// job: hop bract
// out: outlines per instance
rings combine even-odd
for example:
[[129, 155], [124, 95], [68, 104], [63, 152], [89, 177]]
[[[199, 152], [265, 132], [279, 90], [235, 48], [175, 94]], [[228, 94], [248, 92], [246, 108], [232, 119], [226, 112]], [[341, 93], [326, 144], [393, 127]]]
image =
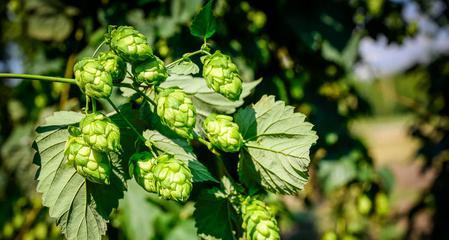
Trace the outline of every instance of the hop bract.
[[110, 151], [119, 152], [121, 151], [120, 138], [120, 130], [118, 126], [114, 124], [111, 120], [104, 115], [100, 113], [93, 113], [88, 115], [80, 121], [80, 127], [81, 131], [84, 141], [94, 149], [97, 150], [106, 152]]
[[74, 67], [75, 77], [76, 82], [82, 91], [88, 96], [96, 98], [107, 98], [111, 95], [112, 87], [112, 78], [110, 73], [106, 71], [102, 64], [97, 59], [89, 58], [85, 58], [76, 63]]
[[266, 206], [264, 202], [251, 197], [247, 197], [242, 203], [243, 225], [244, 232], [246, 239], [251, 240], [273, 240], [280, 239], [279, 230], [276, 219], [272, 215], [268, 206]]
[[158, 95], [157, 98], [157, 113], [161, 119], [164, 124], [181, 136], [188, 139], [193, 139], [194, 135], [193, 132], [193, 128], [195, 124], [196, 118], [196, 111], [191, 99], [184, 91], [178, 88], [170, 88], [162, 90]]
[[113, 26], [110, 26], [107, 33], [105, 37], [111, 48], [116, 53], [126, 61], [132, 63], [140, 62], [148, 59], [152, 57], [153, 53], [151, 48], [148, 42], [146, 37], [131, 26], [121, 26], [117, 27]]
[[192, 188], [192, 175], [190, 170], [185, 163], [169, 155], [162, 155], [157, 158], [157, 163], [153, 171], [156, 181], [157, 190], [160, 196], [164, 198], [179, 201], [184, 201], [188, 199], [190, 195]]
[[106, 51], [108, 52], [104, 52], [100, 53], [98, 58], [100, 62], [103, 66], [106, 71], [110, 73], [110, 74], [114, 83], [118, 83], [122, 81], [125, 77], [126, 73], [126, 64], [124, 60], [113, 52], [114, 51]]
[[83, 176], [88, 180], [92, 182], [103, 184], [109, 184], [110, 182], [111, 166], [108, 158], [106, 154], [99, 151], [95, 150], [90, 146], [84, 142], [83, 138], [78, 136], [76, 137], [71, 136], [67, 142], [64, 153], [67, 158], [69, 164], [73, 165], [78, 173]]
[[231, 116], [223, 115], [212, 114], [207, 117], [203, 123], [203, 127], [205, 131], [208, 138], [214, 146], [226, 152], [238, 152], [243, 143], [243, 139], [239, 131], [239, 126], [233, 122], [233, 118]]
[[130, 175], [135, 177], [137, 183], [143, 187], [147, 191], [157, 193], [156, 182], [155, 177], [153, 173], [153, 168], [156, 164], [156, 160], [152, 154], [148, 152], [140, 152], [132, 155], [130, 159]]
[[207, 56], [202, 59], [203, 65], [203, 76], [206, 81], [208, 87], [213, 89], [215, 92], [219, 93], [229, 99], [234, 101], [239, 99], [242, 91], [242, 83], [237, 66], [232, 62], [230, 57], [221, 53], [218, 49], [213, 55]]
[[158, 58], [154, 56], [150, 61], [147, 61], [133, 65], [132, 71], [136, 81], [139, 83], [144, 83], [148, 85], [157, 85], [167, 79], [168, 75], [167, 70], [165, 67], [164, 62]]

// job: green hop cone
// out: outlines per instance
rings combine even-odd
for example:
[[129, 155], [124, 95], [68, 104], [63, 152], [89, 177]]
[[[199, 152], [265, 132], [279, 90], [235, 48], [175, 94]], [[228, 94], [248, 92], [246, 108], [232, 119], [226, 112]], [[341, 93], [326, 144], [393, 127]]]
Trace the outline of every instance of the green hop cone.
[[66, 144], [64, 153], [67, 158], [69, 164], [74, 166], [77, 172], [88, 180], [95, 183], [104, 184], [109, 184], [110, 182], [111, 166], [108, 158], [106, 154], [102, 152], [95, 150], [84, 141], [82, 137], [78, 136], [79, 137], [70, 136]]
[[160, 156], [156, 159], [157, 163], [153, 170], [154, 175], [156, 179], [157, 191], [162, 198], [169, 199], [179, 201], [184, 201], [188, 199], [190, 195], [192, 188], [192, 175], [190, 170], [185, 163], [169, 155], [164, 154]]
[[196, 119], [196, 111], [191, 99], [184, 91], [178, 88], [168, 88], [163, 90], [158, 94], [157, 99], [157, 113], [163, 123], [179, 135], [185, 138], [189, 139], [193, 139], [194, 136], [193, 129]]
[[130, 26], [109, 26], [108, 31], [105, 36], [106, 40], [109, 44], [111, 48], [116, 53], [126, 61], [131, 63], [140, 62], [148, 59], [152, 57], [153, 53], [151, 48], [146, 37], [141, 33], [132, 27]]
[[80, 127], [83, 139], [89, 145], [94, 149], [105, 152], [113, 151], [114, 152], [121, 152], [120, 137], [120, 130], [118, 126], [114, 124], [111, 120], [104, 115], [100, 113], [93, 113], [85, 116], [80, 122]]
[[125, 62], [122, 58], [117, 55], [112, 51], [106, 51], [108, 52], [103, 52], [99, 54], [98, 60], [103, 66], [106, 71], [110, 73], [112, 80], [114, 83], [118, 83], [122, 82], [125, 77], [127, 67]]
[[242, 203], [242, 212], [243, 224], [242, 226], [245, 231], [245, 236], [247, 240], [271, 240], [280, 239], [279, 228], [276, 220], [270, 211], [269, 207], [262, 201], [256, 199], [251, 197], [247, 197]]
[[157, 85], [162, 82], [166, 80], [168, 76], [167, 70], [165, 67], [164, 62], [155, 56], [154, 57], [154, 58], [149, 61], [142, 62], [137, 64], [134, 64], [132, 70], [134, 77], [135, 75], [135, 80], [139, 83], [144, 83], [148, 85]]
[[131, 176], [135, 178], [137, 183], [143, 187], [146, 191], [151, 192], [157, 192], [155, 176], [154, 177], [153, 169], [156, 163], [156, 160], [151, 153], [147, 152], [140, 152], [132, 155], [130, 159], [130, 164], [129, 171]]
[[96, 59], [90, 58], [86, 58], [77, 62], [74, 67], [75, 79], [77, 84], [84, 93], [88, 96], [96, 98], [108, 98], [111, 94], [113, 85], [112, 84], [112, 78], [110, 73], [106, 71], [101, 62]]
[[221, 53], [218, 49], [214, 54], [202, 58], [203, 66], [203, 76], [206, 81], [208, 87], [213, 89], [216, 92], [220, 94], [233, 101], [238, 100], [241, 94], [242, 90], [242, 83], [237, 66], [232, 62], [230, 57]]
[[238, 152], [243, 143], [243, 139], [239, 131], [239, 126], [233, 122], [233, 118], [231, 116], [223, 115], [212, 114], [207, 117], [203, 123], [203, 127], [205, 131], [208, 138], [214, 146], [226, 152]]

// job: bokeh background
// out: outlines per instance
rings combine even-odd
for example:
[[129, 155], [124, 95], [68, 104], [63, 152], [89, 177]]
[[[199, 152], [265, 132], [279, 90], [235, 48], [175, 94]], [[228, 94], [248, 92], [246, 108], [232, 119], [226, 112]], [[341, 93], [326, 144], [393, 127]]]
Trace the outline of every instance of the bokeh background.
[[[256, 1], [216, 0], [214, 10], [218, 25], [217, 32], [211, 40], [212, 47], [231, 55], [239, 67], [245, 81], [264, 78], [248, 101], [257, 101], [262, 94], [273, 94], [308, 116], [321, 138], [312, 150], [311, 178], [305, 190], [295, 196], [271, 197], [269, 203], [276, 212], [284, 239], [449, 239], [449, 0], [378, 0]], [[169, 63], [184, 53], [198, 48], [203, 43], [189, 34], [189, 24], [204, 2], [200, 0], [2, 0], [0, 4], [0, 72], [27, 73], [71, 77], [73, 65], [77, 58], [91, 54], [101, 41], [108, 24], [133, 25], [147, 36], [156, 54]], [[62, 237], [35, 190], [36, 182], [34, 178], [37, 167], [33, 163], [34, 152], [31, 147], [36, 126], [46, 116], [55, 110], [80, 110], [80, 93], [76, 86], [12, 79], [0, 79], [0, 239], [58, 239]], [[129, 191], [114, 214], [108, 228], [108, 239], [197, 239], [192, 215], [193, 203], [182, 205], [144, 196], [131, 185]], [[113, 98], [123, 100], [118, 91]]]

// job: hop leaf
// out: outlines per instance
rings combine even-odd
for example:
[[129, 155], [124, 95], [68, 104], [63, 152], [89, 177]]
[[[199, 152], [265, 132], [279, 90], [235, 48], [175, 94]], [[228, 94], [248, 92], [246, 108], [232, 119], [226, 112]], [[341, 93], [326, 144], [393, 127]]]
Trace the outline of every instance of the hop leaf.
[[157, 85], [167, 79], [168, 75], [167, 70], [162, 60], [154, 56], [154, 58], [150, 61], [143, 62], [135, 65], [133, 65], [132, 71], [136, 81], [139, 83], [144, 83], [150, 85]]
[[113, 52], [114, 51], [110, 51], [106, 52], [101, 52], [98, 58], [100, 62], [103, 66], [106, 71], [110, 73], [112, 80], [114, 83], [118, 83], [122, 81], [125, 77], [126, 73], [126, 64], [124, 60]]
[[242, 83], [237, 66], [232, 62], [230, 57], [221, 53], [220, 51], [216, 51], [213, 55], [207, 56], [202, 59], [203, 65], [203, 76], [209, 88], [212, 88], [215, 92], [219, 93], [229, 99], [233, 101], [238, 100], [242, 91]]
[[107, 98], [111, 95], [112, 89], [112, 78], [110, 73], [106, 71], [102, 64], [96, 59], [90, 58], [86, 58], [81, 60], [75, 64], [74, 69], [75, 75], [75, 79], [77, 84], [84, 93], [88, 96], [96, 98]]
[[79, 137], [70, 136], [66, 144], [64, 153], [66, 156], [69, 164], [73, 164], [77, 172], [88, 180], [95, 183], [104, 184], [110, 184], [111, 165], [107, 156], [107, 155], [90, 147], [87, 143], [84, 142], [83, 138]]
[[192, 175], [190, 170], [183, 161], [176, 159], [170, 155], [164, 154], [157, 158], [157, 163], [153, 171], [156, 181], [157, 190], [160, 196], [166, 199], [170, 199], [178, 201], [184, 201], [188, 199], [190, 195], [192, 188]]
[[203, 127], [205, 131], [208, 138], [214, 146], [226, 152], [238, 152], [243, 143], [243, 139], [239, 131], [239, 127], [236, 123], [232, 122], [233, 118], [231, 116], [223, 115], [212, 114], [207, 117], [203, 123]]
[[130, 165], [129, 167], [130, 175], [135, 177], [137, 183], [144, 188], [147, 192], [157, 192], [155, 176], [154, 177], [153, 168], [156, 164], [156, 160], [151, 153], [147, 152], [140, 152], [132, 155], [130, 159]]
[[153, 53], [151, 48], [145, 36], [130, 26], [121, 26], [117, 27], [113, 26], [109, 26], [108, 32], [107, 32], [105, 37], [109, 44], [111, 48], [116, 53], [126, 61], [132, 63], [140, 62], [148, 59], [152, 57]]
[[176, 88], [170, 88], [162, 90], [158, 95], [157, 98], [157, 114], [161, 119], [164, 124], [181, 136], [188, 139], [193, 139], [194, 136], [193, 129], [196, 119], [196, 111], [191, 99], [183, 90]]
[[114, 124], [111, 120], [104, 115], [100, 113], [93, 113], [88, 115], [80, 121], [80, 127], [81, 131], [84, 141], [94, 149], [105, 152], [112, 151], [117, 152], [121, 152], [120, 137], [120, 130], [118, 126]]
[[271, 240], [280, 239], [279, 230], [276, 219], [274, 217], [271, 213], [269, 207], [265, 205], [265, 203], [252, 197], [247, 197], [242, 203], [243, 226], [242, 226], [245, 231], [245, 235], [246, 239], [251, 240], [255, 240], [264, 239]]

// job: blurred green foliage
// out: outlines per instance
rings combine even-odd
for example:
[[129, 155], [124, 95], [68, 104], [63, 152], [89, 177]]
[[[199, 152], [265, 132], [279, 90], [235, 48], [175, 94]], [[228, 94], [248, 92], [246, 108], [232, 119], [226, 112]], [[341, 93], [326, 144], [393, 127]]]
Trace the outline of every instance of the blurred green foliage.
[[[401, 238], [391, 224], [394, 220], [389, 214], [389, 195], [393, 183], [390, 171], [375, 169], [363, 143], [349, 132], [348, 123], [358, 116], [374, 113], [386, 114], [397, 111], [418, 113], [418, 121], [414, 127], [414, 135], [424, 142], [420, 153], [425, 157], [428, 167], [437, 169], [439, 174], [432, 188], [424, 194], [416, 209], [435, 208], [433, 238], [438, 239], [449, 238], [446, 228], [449, 170], [447, 160], [449, 145], [448, 58], [441, 58], [428, 68], [415, 68], [393, 80], [377, 79], [373, 86], [356, 82], [352, 72], [355, 63], [358, 59], [358, 48], [361, 37], [383, 34], [391, 41], [401, 42], [407, 36], [416, 35], [416, 24], [406, 22], [401, 18], [402, 4], [391, 1], [374, 0], [328, 1], [256, 1], [216, 0], [213, 6], [217, 30], [210, 44], [231, 55], [239, 66], [243, 79], [247, 81], [264, 77], [251, 99], [258, 99], [262, 93], [272, 94], [294, 106], [314, 123], [320, 139], [314, 149], [310, 182], [302, 194], [292, 199], [273, 199], [271, 203], [280, 221], [284, 239], [396, 239]], [[204, 3], [200, 0], [134, 0], [130, 1], [108, 0], [89, 1], [57, 0], [8, 0], [0, 3], [0, 68], [2, 72], [17, 71], [54, 76], [72, 77], [72, 70], [75, 60], [92, 53], [101, 41], [108, 24], [133, 25], [147, 36], [156, 53], [168, 63], [201, 45], [202, 41], [189, 35], [190, 21]], [[1, 205], [0, 226], [0, 239], [55, 239], [61, 237], [58, 230], [35, 192], [35, 187], [32, 143], [36, 124], [54, 110], [79, 110], [79, 89], [68, 85], [9, 80], [0, 82], [0, 201]], [[128, 190], [114, 215], [107, 234], [112, 239], [196, 239], [192, 204], [188, 202], [185, 206], [163, 201], [129, 183]], [[392, 96], [380, 96], [392, 88], [396, 89]], [[409, 226], [407, 233], [409, 237], [413, 234], [413, 226]], [[120, 100], [120, 94], [115, 94], [115, 100]], [[422, 1], [420, 6], [426, 6], [426, 1]], [[398, 94], [402, 102], [397, 104]], [[443, 17], [441, 24], [448, 23]], [[330, 209], [323, 212], [320, 208]]]

